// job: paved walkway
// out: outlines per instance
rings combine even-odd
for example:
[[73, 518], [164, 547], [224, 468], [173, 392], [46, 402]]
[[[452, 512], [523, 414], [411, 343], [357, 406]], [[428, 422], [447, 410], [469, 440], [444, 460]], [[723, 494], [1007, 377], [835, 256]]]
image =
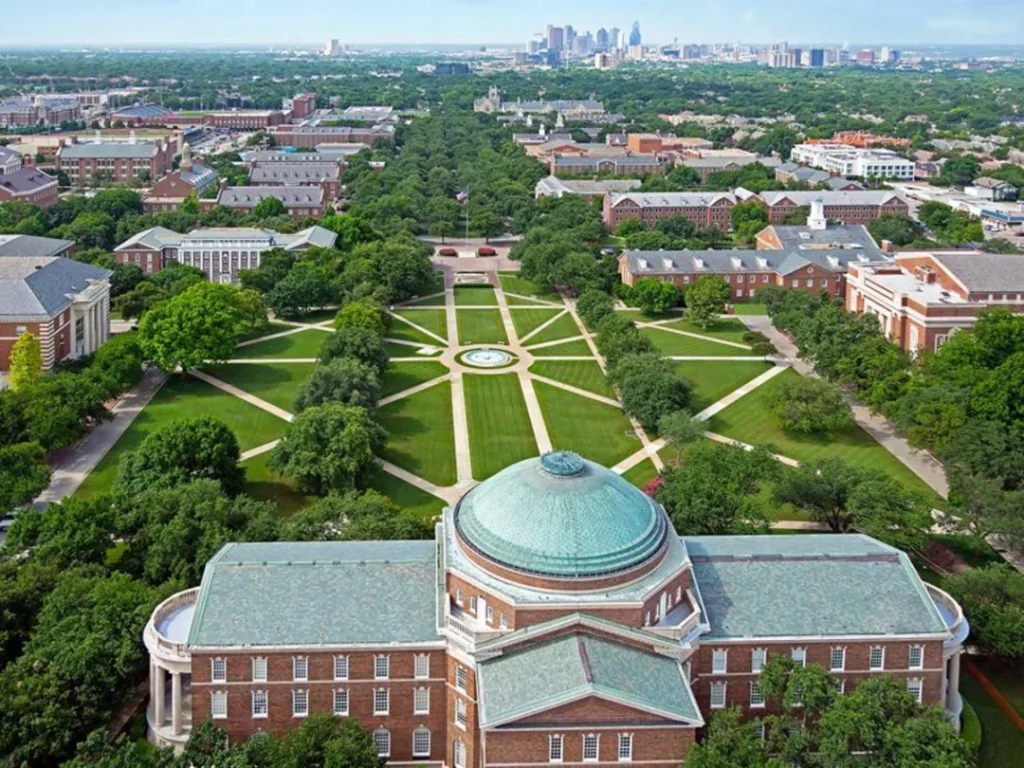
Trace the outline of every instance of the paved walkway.
[[166, 381], [168, 376], [154, 367], [146, 370], [140, 383], [123, 394], [111, 409], [112, 418], [100, 424], [73, 447], [58, 467], [54, 467], [49, 486], [34, 500], [38, 504], [56, 503], [75, 493], [87, 476], [98, 464]]
[[280, 439], [278, 439], [264, 444], [240, 453], [239, 461], [243, 462], [249, 459], [271, 451], [280, 443]]
[[446, 374], [386, 397], [382, 398], [378, 401], [378, 406], [384, 406], [396, 401], [403, 399], [433, 387], [447, 380], [451, 380], [455, 374], [447, 373]]
[[293, 414], [270, 403], [198, 369], [192, 369], [189, 374], [219, 389], [284, 420], [290, 423], [295, 419]]

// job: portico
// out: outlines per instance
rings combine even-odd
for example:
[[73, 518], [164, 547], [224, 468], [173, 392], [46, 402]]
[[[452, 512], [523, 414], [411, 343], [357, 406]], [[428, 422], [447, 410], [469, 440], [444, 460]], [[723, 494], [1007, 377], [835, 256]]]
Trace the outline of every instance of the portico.
[[192, 732], [191, 655], [188, 649], [187, 642], [199, 589], [195, 588], [173, 595], [158, 606], [145, 630], [144, 640], [150, 655], [150, 702], [147, 712], [150, 742], [159, 747], [183, 747]]
[[89, 280], [87, 288], [81, 292], [67, 295], [71, 303], [71, 336], [74, 340], [71, 357], [79, 357], [94, 353], [110, 336], [110, 313], [109, 280]]

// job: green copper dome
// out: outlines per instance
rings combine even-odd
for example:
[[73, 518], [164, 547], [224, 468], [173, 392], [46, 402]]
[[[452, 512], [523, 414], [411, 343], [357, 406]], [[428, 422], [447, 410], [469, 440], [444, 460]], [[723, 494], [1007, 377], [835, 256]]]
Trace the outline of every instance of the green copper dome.
[[558, 451], [512, 465], [468, 492], [455, 508], [455, 525], [463, 540], [479, 553], [500, 564], [516, 570], [562, 578], [590, 577], [626, 570], [639, 565], [657, 553], [665, 540], [667, 523], [659, 508], [643, 493], [614, 472], [568, 451]]

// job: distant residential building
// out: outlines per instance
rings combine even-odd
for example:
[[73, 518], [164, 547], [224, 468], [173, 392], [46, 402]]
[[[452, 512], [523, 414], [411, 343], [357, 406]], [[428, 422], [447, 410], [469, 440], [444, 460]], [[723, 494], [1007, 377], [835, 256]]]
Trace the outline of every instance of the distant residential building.
[[0, 128], [32, 127], [41, 126], [58, 126], [61, 122], [80, 121], [83, 115], [81, 105], [74, 95], [46, 98], [38, 96], [33, 99], [17, 98], [0, 101]]
[[14, 173], [21, 170], [25, 163], [21, 153], [8, 148], [4, 146], [0, 146], [0, 175]]
[[634, 155], [614, 157], [556, 155], [550, 159], [549, 166], [551, 175], [590, 175], [604, 173], [616, 175], [624, 175], [650, 173], [663, 173], [667, 170], [664, 162], [656, 155]]
[[666, 136], [650, 133], [628, 133], [627, 138], [627, 145], [629, 149], [637, 153], [659, 153], [671, 150], [709, 149], [713, 148], [713, 142], [699, 137], [684, 137]]
[[272, 187], [276, 186], [321, 187], [326, 200], [335, 200], [339, 194], [342, 175], [342, 164], [335, 162], [314, 163], [310, 162], [300, 162], [292, 163], [274, 162], [253, 164], [249, 172], [249, 181], [255, 186]]
[[435, 65], [434, 73], [437, 75], [458, 75], [470, 73], [470, 65], [465, 62], [442, 62]]
[[376, 124], [383, 124], [397, 121], [397, 116], [392, 106], [376, 106], [354, 105], [346, 108], [339, 116], [342, 120]]
[[289, 216], [294, 219], [309, 217], [323, 217], [325, 210], [325, 196], [323, 188], [319, 186], [314, 187], [296, 186], [272, 186], [264, 185], [234, 187], [222, 186], [215, 199], [205, 199], [201, 201], [202, 210], [208, 210], [216, 206], [224, 206], [248, 214], [262, 201], [268, 199], [277, 199], [283, 204]]
[[272, 230], [253, 228], [200, 228], [184, 235], [162, 227], [153, 228], [139, 233], [115, 248], [114, 254], [118, 264], [135, 264], [148, 274], [155, 273], [172, 262], [196, 267], [203, 270], [212, 282], [237, 282], [237, 270], [259, 268], [261, 253], [273, 248], [282, 248], [292, 251], [303, 251], [313, 246], [332, 248], [338, 235], [318, 225], [293, 234], [278, 233]]
[[770, 157], [763, 157], [748, 153], [737, 154], [727, 153], [713, 155], [706, 151], [702, 151], [700, 157], [690, 157], [684, 156], [677, 161], [677, 165], [688, 167], [694, 170], [698, 175], [703, 183], [708, 181], [711, 175], [718, 172], [739, 170], [748, 165], [758, 163], [772, 170], [782, 164], [778, 158]]
[[373, 147], [377, 142], [394, 143], [394, 125], [377, 125], [365, 127], [304, 125], [302, 126], [280, 126], [271, 131], [278, 145], [307, 149], [316, 149], [320, 144], [339, 143], [362, 143]]
[[18, 234], [0, 234], [0, 257], [17, 256], [38, 258], [61, 257], [68, 257], [75, 248], [75, 243], [69, 240]]
[[782, 182], [801, 182], [814, 186], [825, 184], [833, 191], [846, 191], [861, 190], [865, 187], [857, 181], [833, 175], [826, 171], [788, 162], [778, 166], [775, 170], [775, 179]]
[[216, 112], [203, 114], [201, 118], [203, 124], [215, 127], [242, 130], [259, 130], [281, 125], [286, 122], [285, 113], [280, 110], [234, 110], [230, 111]]
[[118, 183], [129, 182], [147, 173], [150, 180], [159, 179], [171, 170], [174, 156], [177, 152], [177, 143], [169, 139], [150, 141], [136, 141], [134, 135], [127, 141], [104, 141], [97, 131], [97, 138], [91, 142], [62, 142], [56, 153], [57, 168], [67, 174], [73, 186], [89, 186], [99, 181]]
[[894, 192], [882, 190], [855, 190], [853, 191], [768, 191], [756, 196], [767, 206], [770, 223], [779, 224], [796, 209], [804, 206], [809, 207], [816, 201], [822, 201], [827, 219], [850, 225], [865, 225], [884, 214], [909, 215], [909, 207], [906, 201]]
[[553, 176], [548, 176], [537, 183], [535, 187], [535, 196], [537, 200], [546, 197], [560, 198], [566, 195], [577, 195], [584, 198], [588, 202], [598, 197], [602, 198], [609, 193], [624, 193], [638, 189], [642, 183], [640, 179], [624, 180], [563, 180]]
[[1018, 188], [1008, 182], [988, 177], [980, 177], [964, 190], [966, 194], [979, 199], [1001, 202], [1002, 201], [1012, 201], [1018, 199]]
[[832, 174], [846, 177], [869, 178], [889, 178], [910, 180], [914, 178], [915, 163], [889, 150], [877, 149], [861, 149], [842, 144], [802, 144], [794, 147], [790, 156], [794, 162], [825, 170]]
[[303, 163], [344, 163], [344, 158], [370, 148], [367, 144], [339, 144], [337, 145], [322, 145], [318, 151], [291, 152], [276, 150], [264, 150], [241, 152], [241, 158], [249, 167], [274, 163], [286, 163], [290, 164]]
[[552, 142], [558, 142], [568, 144], [575, 144], [571, 134], [558, 132], [547, 134], [542, 131], [537, 133], [513, 133], [513, 141], [521, 146], [540, 146]]
[[291, 99], [290, 112], [290, 118], [294, 121], [304, 120], [316, 111], [316, 93], [302, 93], [295, 96]]
[[190, 144], [186, 143], [183, 147], [179, 169], [168, 174], [156, 182], [143, 197], [144, 213], [154, 213], [178, 209], [193, 192], [199, 198], [207, 188], [217, 183], [219, 177], [216, 170], [193, 160]]
[[568, 100], [530, 100], [502, 101], [500, 90], [496, 87], [492, 86], [489, 90], [487, 97], [479, 98], [474, 101], [474, 111], [490, 113], [526, 113], [542, 114], [554, 112], [572, 116], [599, 114], [605, 113], [604, 104], [594, 99]]
[[33, 168], [24, 168], [17, 171], [0, 175], [0, 202], [17, 201], [33, 204], [45, 210], [57, 202], [58, 198], [58, 179]]
[[621, 222], [628, 219], [637, 219], [650, 229], [660, 220], [675, 216], [687, 218], [698, 228], [713, 226], [724, 232], [731, 228], [731, 211], [738, 201], [736, 196], [730, 193], [708, 192], [654, 192], [648, 193], [631, 192], [620, 194], [609, 194], [605, 196], [603, 218], [608, 230], [614, 232]]

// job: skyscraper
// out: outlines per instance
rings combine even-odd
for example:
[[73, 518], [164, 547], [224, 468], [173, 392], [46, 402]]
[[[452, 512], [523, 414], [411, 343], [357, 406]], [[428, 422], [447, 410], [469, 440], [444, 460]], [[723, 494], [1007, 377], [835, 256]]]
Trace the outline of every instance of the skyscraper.
[[629, 37], [629, 46], [637, 46], [642, 44], [642, 37], [640, 32], [639, 21], [634, 21]]
[[564, 31], [562, 27], [555, 27], [552, 25], [548, 25], [547, 30], [547, 46], [549, 50], [555, 50], [559, 51], [563, 48], [564, 40]]
[[609, 32], [603, 27], [596, 32], [596, 44], [598, 49], [603, 50], [607, 50], [609, 47]]
[[564, 30], [563, 46], [565, 50], [570, 51], [574, 50], [575, 46], [575, 29], [570, 25], [565, 25]]
[[609, 31], [609, 47], [613, 50], [618, 50], [621, 44], [620, 37], [621, 33], [619, 27], [612, 27]]

